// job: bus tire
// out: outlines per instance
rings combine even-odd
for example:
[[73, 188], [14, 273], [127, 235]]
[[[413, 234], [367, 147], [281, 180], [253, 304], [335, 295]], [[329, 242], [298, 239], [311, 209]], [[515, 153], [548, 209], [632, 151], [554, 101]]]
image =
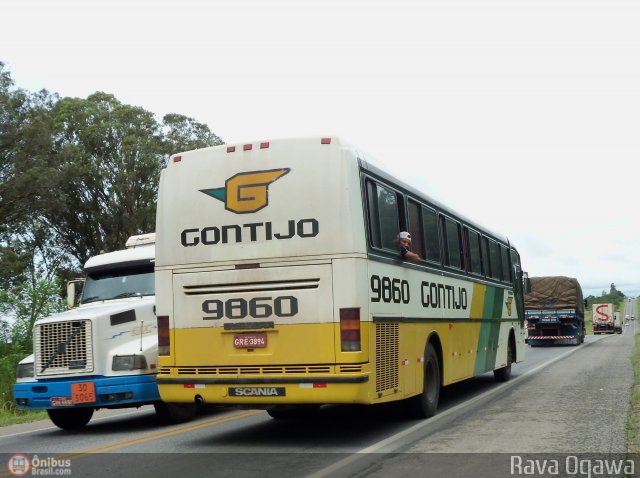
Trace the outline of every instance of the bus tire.
[[407, 410], [411, 417], [422, 419], [432, 417], [436, 412], [438, 404], [441, 385], [440, 368], [438, 355], [431, 343], [428, 343], [425, 351], [424, 362], [424, 370], [423, 389], [421, 393], [408, 399], [407, 404]]
[[157, 415], [164, 423], [175, 424], [187, 422], [193, 419], [197, 412], [197, 408], [196, 404], [184, 403], [173, 403], [157, 402], [153, 404]]
[[95, 409], [88, 407], [80, 407], [82, 408], [64, 409], [48, 409], [47, 412], [50, 419], [59, 428], [67, 430], [76, 430], [84, 427], [91, 419]]
[[277, 406], [271, 407], [266, 410], [271, 417], [275, 419], [313, 418], [318, 414], [320, 407], [319, 405], [307, 405], [289, 406], [283, 405], [281, 406]]
[[511, 371], [514, 353], [513, 350], [513, 343], [511, 335], [508, 342], [507, 357], [507, 363], [504, 367], [494, 370], [494, 377], [496, 381], [501, 382], [505, 382], [509, 380], [511, 376]]

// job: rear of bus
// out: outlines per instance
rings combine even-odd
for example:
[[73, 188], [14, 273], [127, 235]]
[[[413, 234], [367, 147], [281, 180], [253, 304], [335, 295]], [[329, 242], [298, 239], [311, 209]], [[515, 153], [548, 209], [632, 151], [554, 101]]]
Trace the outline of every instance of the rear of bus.
[[354, 151], [334, 138], [312, 138], [225, 145], [173, 155], [162, 174], [157, 214], [156, 277], [160, 356], [158, 379], [162, 400], [170, 403], [247, 405], [255, 407], [293, 404], [372, 403], [368, 383], [372, 372], [367, 354], [368, 330], [359, 323], [367, 316], [368, 292], [365, 231], [358, 161]]

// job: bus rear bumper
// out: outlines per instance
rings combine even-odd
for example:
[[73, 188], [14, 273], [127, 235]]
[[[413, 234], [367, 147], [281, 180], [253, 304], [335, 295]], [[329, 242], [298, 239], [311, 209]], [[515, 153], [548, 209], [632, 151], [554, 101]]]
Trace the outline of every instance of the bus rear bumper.
[[315, 377], [311, 379], [303, 379], [290, 377], [253, 379], [249, 378], [236, 379], [176, 378], [157, 377], [162, 400], [171, 403], [188, 403], [201, 402], [206, 405], [247, 405], [260, 406], [300, 404], [372, 404], [377, 397], [372, 397], [370, 393], [369, 374], [363, 374], [349, 377]]

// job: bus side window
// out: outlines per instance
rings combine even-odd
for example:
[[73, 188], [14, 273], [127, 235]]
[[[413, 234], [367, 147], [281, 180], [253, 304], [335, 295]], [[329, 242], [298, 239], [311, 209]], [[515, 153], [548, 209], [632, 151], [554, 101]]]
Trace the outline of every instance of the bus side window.
[[483, 273], [481, 257], [480, 252], [480, 235], [476, 232], [472, 230], [468, 230], [469, 250], [470, 256], [470, 260], [471, 272], [477, 274], [481, 275]]
[[467, 227], [462, 227], [462, 234], [463, 256], [463, 269], [467, 272], [471, 272], [470, 251], [469, 236], [469, 232]]
[[515, 248], [511, 247], [510, 249], [512, 266], [517, 266], [518, 270], [521, 270], [521, 265], [520, 258], [519, 254]]
[[491, 277], [495, 279], [501, 280], [501, 273], [500, 254], [499, 245], [495, 241], [491, 240], [489, 242], [490, 255], [491, 273]]
[[445, 238], [446, 252], [445, 258], [446, 260], [446, 265], [454, 268], [461, 269], [462, 267], [462, 247], [460, 233], [460, 227], [458, 223], [450, 219], [441, 216], [443, 221], [443, 230]]
[[424, 233], [426, 241], [426, 252], [423, 257], [428, 260], [441, 263], [440, 244], [438, 230], [438, 225], [436, 213], [434, 210], [426, 208], [422, 208], [422, 221], [424, 228]]
[[411, 250], [422, 258], [425, 258], [424, 241], [422, 230], [421, 217], [420, 211], [422, 207], [417, 203], [409, 199], [407, 204], [408, 220], [408, 231], [411, 235]]
[[400, 231], [399, 226], [398, 199], [395, 192], [372, 181], [367, 181], [367, 191], [369, 211], [369, 219], [373, 246], [398, 251], [398, 236]]
[[484, 275], [487, 277], [491, 277], [492, 274], [489, 247], [489, 242], [488, 237], [482, 236], [481, 241], [481, 248], [482, 260]]
[[511, 270], [508, 251], [505, 246], [500, 246], [502, 261], [502, 274], [504, 282], [512, 282], [511, 274]]

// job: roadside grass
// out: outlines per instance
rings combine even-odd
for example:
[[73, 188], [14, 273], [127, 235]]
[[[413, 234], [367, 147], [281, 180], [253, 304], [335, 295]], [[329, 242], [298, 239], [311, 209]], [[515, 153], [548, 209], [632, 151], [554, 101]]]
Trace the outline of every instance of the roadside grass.
[[585, 327], [585, 331], [586, 335], [593, 335], [593, 327], [592, 318], [593, 314], [592, 310], [588, 309], [585, 309], [584, 317]]
[[43, 420], [48, 418], [46, 411], [29, 411], [17, 409], [10, 404], [2, 403], [0, 410], [0, 427], [2, 427], [17, 424], [26, 423], [39, 420]]
[[15, 352], [3, 353], [0, 357], [0, 427], [44, 419], [48, 417], [46, 411], [29, 411], [17, 409], [14, 402], [13, 395], [13, 385], [16, 380], [16, 367], [18, 363], [26, 354], [21, 351]]
[[636, 333], [635, 340], [635, 344], [632, 352], [631, 359], [634, 375], [634, 380], [631, 398], [631, 402], [629, 418], [627, 424], [627, 449], [628, 453], [640, 453], [640, 438], [638, 429], [640, 420], [640, 336]]
[[631, 397], [630, 411], [627, 426], [627, 449], [628, 453], [640, 453], [640, 368], [640, 334], [636, 333], [634, 347], [631, 356], [631, 360], [634, 376], [633, 387]]

